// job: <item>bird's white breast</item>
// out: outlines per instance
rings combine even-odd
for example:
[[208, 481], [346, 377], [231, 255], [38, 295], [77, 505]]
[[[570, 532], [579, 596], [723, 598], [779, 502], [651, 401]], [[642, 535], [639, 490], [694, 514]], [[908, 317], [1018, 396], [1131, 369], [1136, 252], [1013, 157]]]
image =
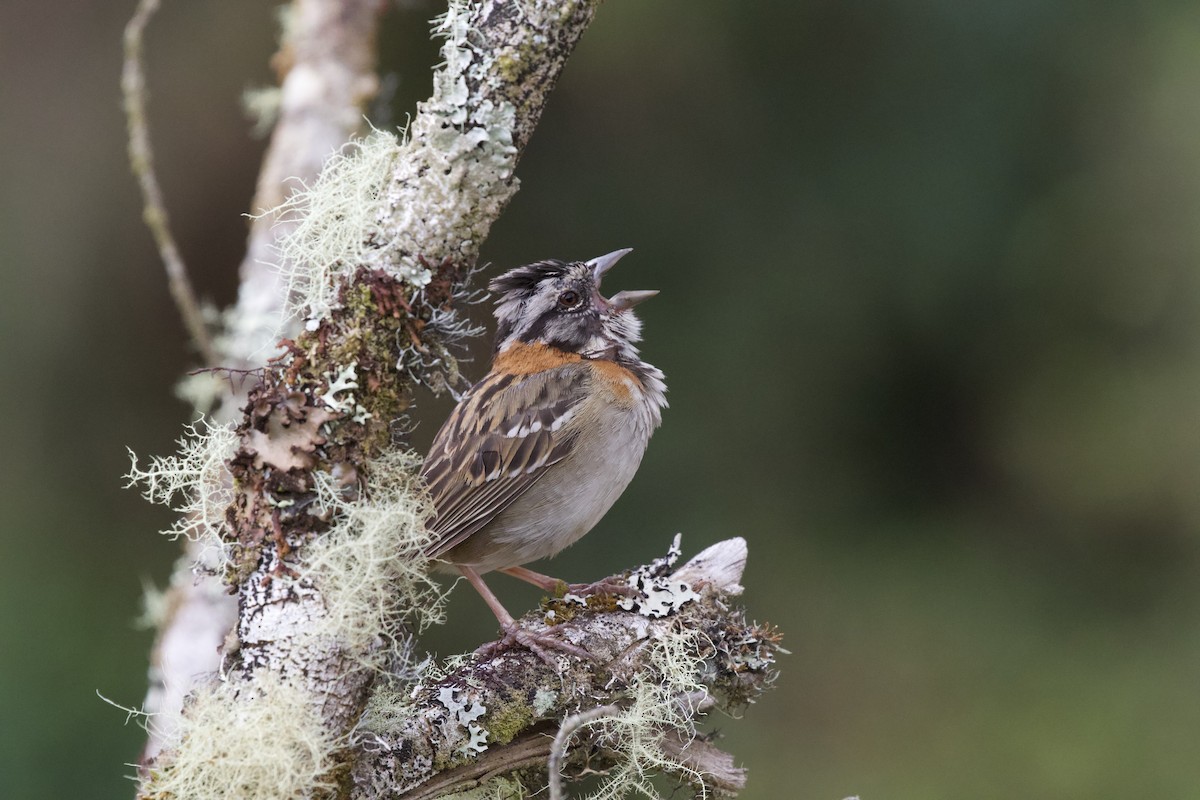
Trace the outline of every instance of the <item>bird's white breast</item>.
[[487, 547], [479, 547], [480, 559], [470, 565], [481, 572], [518, 565], [556, 554], [591, 530], [621, 495], [636, 473], [649, 439], [660, 418], [661, 396], [651, 397], [631, 377], [627, 395], [607, 387], [594, 393], [575, 409], [571, 419], [564, 424], [561, 434], [575, 433], [579, 437], [569, 456], [554, 466], [525, 493], [484, 528], [472, 536], [489, 539]]

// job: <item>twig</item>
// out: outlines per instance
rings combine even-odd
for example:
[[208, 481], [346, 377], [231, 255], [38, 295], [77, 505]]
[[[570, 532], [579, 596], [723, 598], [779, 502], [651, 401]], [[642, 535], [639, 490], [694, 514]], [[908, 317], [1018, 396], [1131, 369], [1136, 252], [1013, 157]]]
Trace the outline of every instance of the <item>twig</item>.
[[159, 7], [159, 0], [140, 0], [138, 7], [125, 29], [124, 40], [125, 56], [121, 80], [128, 131], [128, 149], [132, 171], [138, 180], [144, 202], [143, 218], [154, 237], [167, 273], [169, 289], [193, 343], [205, 364], [214, 366], [217, 362], [214, 349], [185, 266], [171, 231], [162, 193], [156, 177], [146, 115], [146, 94], [142, 52], [145, 27]]
[[565, 800], [562, 784], [561, 768], [570, 738], [585, 725], [595, 720], [616, 714], [620, 708], [615, 704], [607, 704], [570, 716], [563, 721], [554, 740], [548, 763], [549, 789], [550, 800]]

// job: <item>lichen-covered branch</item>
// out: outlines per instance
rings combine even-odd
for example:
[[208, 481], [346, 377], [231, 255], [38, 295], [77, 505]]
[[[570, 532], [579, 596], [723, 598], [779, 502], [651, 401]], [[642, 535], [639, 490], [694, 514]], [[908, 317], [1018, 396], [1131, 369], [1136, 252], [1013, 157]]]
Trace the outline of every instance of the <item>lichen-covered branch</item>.
[[[252, 209], [258, 213], [281, 205], [291, 191], [315, 181], [326, 158], [360, 129], [364, 105], [375, 94], [375, 38], [382, 0], [295, 0], [282, 11], [283, 27], [280, 48], [273, 60], [280, 82], [274, 130], [260, 173]], [[175, 738], [185, 696], [214, 678], [220, 662], [220, 647], [236, 623], [237, 600], [213, 571], [221, 548], [203, 547], [189, 540], [163, 595], [162, 613], [149, 670], [150, 685], [143, 706], [150, 720], [141, 761], [152, 762], [166, 742]], [[273, 353], [277, 336], [288, 333], [284, 318], [285, 297], [275, 248], [290, 226], [268, 211], [252, 218], [246, 255], [241, 266], [237, 305], [222, 316], [222, 328], [205, 360], [233, 371], [203, 371], [186, 378], [181, 390], [201, 412], [211, 408], [214, 420], [234, 421], [254, 380], [237, 370], [258, 371]], [[146, 138], [141, 111], [139, 131], [131, 132], [131, 150], [140, 151], [139, 142]], [[227, 483], [227, 471], [222, 467], [217, 483]], [[141, 82], [140, 66], [133, 74]], [[128, 62], [125, 81], [130, 82]]]
[[[380, 504], [380, 487], [404, 486], [382, 459], [397, 446], [394, 426], [408, 408], [410, 391], [418, 381], [437, 387], [458, 380], [450, 348], [466, 331], [454, 308], [470, 297], [464, 284], [483, 238], [515, 189], [515, 160], [541, 112], [547, 91], [591, 16], [591, 3], [453, 3], [441, 23], [444, 65], [434, 74], [434, 95], [423, 104], [403, 144], [380, 137], [329, 166], [312, 190], [296, 199], [303, 216], [282, 253], [295, 268], [292, 299], [308, 323], [249, 397], [248, 414], [240, 427], [241, 445], [231, 463], [236, 487], [225, 540], [232, 546], [227, 580], [239, 590], [238, 651], [227, 660], [230, 672], [246, 679], [261, 668], [308, 686], [321, 700], [322, 717], [333, 730], [345, 730], [360, 714], [374, 666], [405, 639], [399, 615], [412, 609], [389, 563], [370, 564], [359, 576], [359, 591], [375, 603], [374, 629], [351, 633], [331, 622], [364, 612], [357, 595], [346, 612], [332, 606], [324, 581], [309, 548], [331, 565], [368, 536], [358, 520]], [[378, 536], [392, 561], [420, 561], [427, 510], [419, 493], [401, 488], [394, 505], [408, 512]], [[414, 589], [424, 599], [431, 590]]]
[[[699, 792], [732, 797], [744, 783], [743, 771], [733, 768], [729, 757], [696, 735], [696, 717], [712, 707], [735, 713], [751, 702], [772, 682], [777, 635], [768, 627], [751, 624], [729, 601], [737, 594], [746, 552], [745, 541], [736, 538], [713, 546], [671, 575], [667, 558], [635, 571], [631, 580], [642, 590], [637, 599], [588, 608], [565, 600], [552, 601], [522, 623], [538, 629], [549, 629], [597, 657], [592, 664], [564, 658], [556, 669], [521, 649], [487, 660], [468, 660], [449, 673], [401, 695], [378, 691], [351, 743], [364, 751], [351, 772], [353, 798], [423, 800], [488, 787], [477, 796], [490, 797], [500, 788], [520, 784], [532, 793], [551, 782], [551, 797], [561, 796], [556, 770], [547, 775], [548, 763], [564, 762], [569, 773], [606, 771], [607, 780], [599, 796], [618, 798], [643, 785], [654, 771], [671, 775]], [[556, 744], [571, 742], [564, 758], [550, 760]]]
[[[239, 269], [240, 282], [237, 302], [224, 317], [225, 330], [218, 341], [223, 366], [258, 368], [273, 353], [278, 337], [295, 335], [284, 314], [287, 298], [282, 273], [290, 268], [279, 259], [278, 244], [294, 230], [296, 219], [282, 219], [279, 210], [291, 195], [316, 181], [325, 162], [364, 126], [363, 110], [379, 89], [375, 68], [377, 28], [386, 0], [294, 0], [282, 13], [283, 34], [280, 48], [271, 62], [279, 78], [279, 88], [265, 93], [274, 99], [276, 121], [257, 181], [246, 253]], [[232, 411], [240, 407], [246, 391], [225, 392], [222, 405]]]
[[[173, 745], [149, 766], [142, 793], [151, 797], [221, 796], [221, 785], [235, 785], [242, 796], [289, 796], [312, 793], [331, 771], [353, 763], [354, 753], [339, 746], [359, 718], [375, 675], [404, 666], [411, 630], [438, 618], [440, 594], [423, 573], [428, 509], [400, 440], [413, 386], [422, 383], [437, 389], [460, 382], [451, 347], [471, 330], [457, 310], [474, 296], [466, 283], [486, 234], [517, 188], [513, 171], [555, 80], [594, 12], [595, 2], [456, 2], [437, 27], [445, 41], [431, 99], [423, 103], [404, 141], [381, 133], [332, 160], [312, 187], [291, 197], [280, 216], [295, 223], [280, 252], [288, 277], [283, 299], [304, 325], [295, 336], [281, 339], [282, 354], [270, 360], [235, 429], [217, 425], [222, 441], [231, 431], [237, 441], [228, 461], [232, 482], [213, 487], [178, 463], [159, 462], [134, 476], [194, 495], [227, 492], [228, 505], [222, 519], [199, 526], [200, 540], [222, 555], [220, 574], [238, 599], [237, 631], [223, 643], [222, 683], [196, 689]], [[291, 719], [292, 725], [271, 732], [270, 745], [241, 731], [251, 710], [264, 720]], [[213, 453], [212, 437], [201, 433], [189, 450]], [[214, 758], [213, 731], [221, 730], [223, 757]]]

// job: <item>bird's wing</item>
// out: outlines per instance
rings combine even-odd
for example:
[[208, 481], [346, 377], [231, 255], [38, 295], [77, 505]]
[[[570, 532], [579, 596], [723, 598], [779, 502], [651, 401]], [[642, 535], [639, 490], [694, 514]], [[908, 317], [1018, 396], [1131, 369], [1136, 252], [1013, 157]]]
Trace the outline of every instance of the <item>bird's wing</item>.
[[586, 364], [573, 363], [528, 375], [493, 373], [474, 386], [457, 406], [438, 433], [421, 473], [435, 504], [435, 516], [428, 525], [437, 536], [427, 552], [432, 557], [440, 556], [486, 525], [571, 452], [576, 437], [569, 422], [586, 396], [590, 378]]

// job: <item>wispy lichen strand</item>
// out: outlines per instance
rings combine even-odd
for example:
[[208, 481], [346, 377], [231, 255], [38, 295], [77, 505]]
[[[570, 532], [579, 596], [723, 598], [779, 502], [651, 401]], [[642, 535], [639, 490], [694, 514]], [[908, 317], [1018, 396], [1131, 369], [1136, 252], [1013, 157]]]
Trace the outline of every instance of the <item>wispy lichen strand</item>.
[[[377, 459], [362, 496], [347, 500], [344, 487], [325, 474], [318, 478], [316, 508], [336, 521], [309, 545], [302, 578], [322, 587], [325, 613], [307, 632], [312, 637], [337, 636], [349, 652], [364, 654], [365, 666], [382, 667], [385, 655], [404, 655], [408, 628], [418, 632], [443, 621], [444, 589], [429, 577], [423, 553], [432, 536], [424, 524], [429, 512], [427, 501], [415, 484], [413, 458], [396, 451]], [[394, 670], [403, 662], [391, 657], [385, 662]], [[381, 637], [386, 647], [375, 646]]]
[[638, 795], [654, 800], [662, 800], [651, 779], [660, 774], [674, 775], [698, 788], [701, 796], [707, 796], [704, 775], [664, 752], [662, 739], [669, 734], [689, 742], [696, 737], [696, 698], [706, 698], [710, 690], [700, 681], [706, 649], [697, 640], [703, 635], [694, 629], [682, 627], [669, 630], [650, 645], [645, 668], [638, 672], [628, 691], [628, 703], [616, 714], [603, 716], [585, 725], [593, 731], [593, 740], [611, 754], [614, 766], [606, 775], [602, 786], [588, 796], [588, 800], [615, 800]]
[[169, 764], [151, 771], [139, 795], [147, 800], [218, 800], [235, 796], [243, 800], [278, 800], [307, 797], [335, 788], [329, 777], [338, 743], [323, 723], [306, 693], [268, 673], [260, 673], [253, 681], [239, 687], [223, 682], [195, 692], [175, 734], [187, 744], [175, 750]]
[[[287, 299], [285, 317], [307, 319], [314, 323], [328, 316], [338, 304], [339, 290], [360, 265], [375, 267], [381, 251], [377, 245], [384, 237], [380, 227], [384, 206], [383, 193], [400, 148], [400, 141], [394, 134], [374, 130], [367, 138], [348, 144], [327, 161], [317, 180], [311, 185], [293, 194], [283, 206], [271, 213], [295, 222], [295, 229], [280, 242], [280, 259], [284, 267]], [[417, 264], [410, 264], [404, 269], [393, 268], [394, 276], [418, 286], [424, 286], [429, 280], [429, 271]]]
[[185, 427], [185, 435], [178, 440], [179, 450], [175, 456], [152, 457], [148, 467], [140, 468], [136, 454], [130, 449], [131, 467], [126, 476], [127, 487], [140, 486], [144, 497], [151, 502], [171, 508], [178, 516], [174, 523], [162, 533], [172, 538], [184, 538], [202, 545], [202, 549], [223, 552], [222, 538], [225, 512], [233, 496], [227, 463], [236, 450], [238, 439], [232, 425], [221, 425], [202, 418]]

